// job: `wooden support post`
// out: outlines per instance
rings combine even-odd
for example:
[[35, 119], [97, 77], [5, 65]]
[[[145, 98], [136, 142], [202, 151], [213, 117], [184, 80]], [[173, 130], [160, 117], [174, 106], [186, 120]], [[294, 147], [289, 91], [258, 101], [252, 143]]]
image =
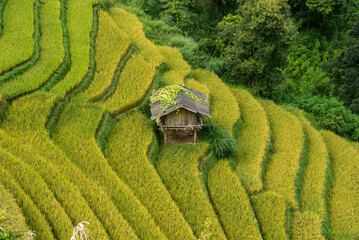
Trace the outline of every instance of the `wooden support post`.
[[197, 140], [197, 128], [194, 128], [194, 144], [196, 144]]
[[167, 141], [167, 134], [166, 130], [163, 130], [164, 136], [164, 142], [166, 145]]

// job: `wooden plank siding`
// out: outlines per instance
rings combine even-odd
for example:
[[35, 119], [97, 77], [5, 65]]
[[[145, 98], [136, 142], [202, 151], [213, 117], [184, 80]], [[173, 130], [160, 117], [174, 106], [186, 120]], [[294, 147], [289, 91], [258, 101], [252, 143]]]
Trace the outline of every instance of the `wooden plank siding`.
[[181, 108], [177, 110], [168, 114], [169, 115], [164, 116], [164, 127], [168, 126], [171, 127], [182, 127], [190, 125], [198, 125], [199, 123], [197, 116], [197, 114], [189, 111], [185, 109]]

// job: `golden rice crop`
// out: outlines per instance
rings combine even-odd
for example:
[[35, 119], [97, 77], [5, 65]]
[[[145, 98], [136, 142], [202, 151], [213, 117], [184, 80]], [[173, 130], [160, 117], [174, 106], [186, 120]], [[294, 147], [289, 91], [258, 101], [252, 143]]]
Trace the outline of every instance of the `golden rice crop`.
[[0, 182], [4, 187], [10, 191], [16, 200], [18, 205], [22, 210], [27, 222], [32, 229], [32, 230], [36, 231], [38, 239], [54, 239], [53, 235], [52, 230], [49, 225], [45, 218], [40, 211], [35, 205], [29, 196], [23, 191], [19, 185], [9, 173], [5, 169], [1, 167], [0, 170]]
[[196, 90], [201, 92], [205, 94], [206, 94], [208, 102], [210, 102], [210, 91], [206, 85], [199, 82], [192, 78], [186, 80], [185, 86], [188, 88]]
[[119, 29], [107, 12], [101, 11], [99, 13], [99, 23], [97, 36], [95, 48], [96, 50], [96, 70], [93, 81], [89, 87], [86, 91], [89, 97], [97, 99], [102, 96], [105, 92], [110, 86], [118, 63], [124, 56], [128, 50], [131, 43], [126, 33], [125, 33]]
[[71, 68], [63, 79], [50, 90], [50, 92], [60, 97], [62, 97], [69, 91], [79, 84], [86, 74], [88, 70], [90, 54], [89, 50], [90, 46], [90, 33], [92, 29], [92, 22], [93, 14], [92, 7], [95, 1], [95, 0], [90, 1], [86, 1], [68, 0], [66, 5], [67, 9], [66, 14], [66, 26], [68, 31], [70, 48]]
[[[200, 143], [196, 145], [188, 144], [177, 145], [179, 144], [167, 144], [160, 149], [160, 154], [156, 163], [156, 168], [163, 181], [170, 193], [173, 199], [177, 204], [184, 217], [192, 229], [198, 239], [205, 232], [212, 239], [227, 239], [216, 217], [214, 210], [206, 196], [200, 178], [198, 168], [199, 163], [205, 156], [208, 151], [208, 143]], [[206, 222], [210, 223], [210, 227], [206, 227]]]
[[128, 35], [132, 42], [134, 42], [140, 50], [142, 56], [155, 67], [159, 67], [164, 61], [164, 57], [156, 45], [146, 38], [145, 34], [143, 31], [143, 24], [138, 20], [137, 16], [122, 9], [118, 8], [111, 8], [110, 14], [114, 21], [119, 27], [122, 30]]
[[150, 146], [154, 136], [150, 123], [141, 113], [136, 112], [122, 116], [111, 132], [105, 154], [109, 163], [122, 179], [126, 182], [136, 195], [141, 202], [145, 205], [152, 217], [161, 229], [168, 239], [194, 239], [192, 231], [183, 217], [178, 208], [172, 199], [161, 179], [147, 157], [147, 152]]
[[14, 234], [15, 238], [18, 238], [28, 231], [29, 231], [29, 227], [26, 225], [25, 218], [21, 210], [21, 209], [16, 202], [16, 201], [11, 193], [0, 184], [0, 227], [4, 229], [10, 229]]
[[307, 152], [307, 165], [304, 171], [303, 181], [299, 198], [300, 210], [303, 212], [307, 211], [315, 213], [320, 216], [321, 219], [324, 219], [325, 211], [325, 205], [323, 196], [325, 189], [325, 182], [327, 169], [328, 153], [323, 139], [320, 133], [312, 127], [309, 121], [300, 113], [297, 113], [298, 118], [302, 124], [304, 132], [307, 138], [308, 149]]
[[257, 194], [251, 197], [252, 203], [253, 208], [258, 222], [260, 227], [263, 239], [287, 240], [288, 238], [285, 227], [286, 221], [286, 203], [284, 199], [278, 194], [274, 192], [268, 191]]
[[[44, 127], [54, 102], [54, 97], [50, 94], [43, 92], [36, 92], [36, 93], [26, 96], [14, 101], [7, 114], [7, 118], [2, 127], [5, 129], [7, 134], [21, 142], [22, 145], [31, 145], [31, 149], [43, 157], [43, 159], [54, 164], [58, 170], [74, 184], [80, 189], [81, 193], [88, 203], [91, 208], [107, 230], [112, 236], [117, 234], [117, 232], [129, 239], [137, 239], [123, 217], [119, 212], [111, 198], [96, 182], [87, 176], [59, 149], [49, 137]], [[128, 205], [135, 215], [133, 218], [139, 221], [142, 219], [150, 223], [148, 219], [136, 210], [136, 208], [130, 204]], [[146, 227], [150, 229], [156, 229], [151, 225]], [[133, 201], [133, 205], [136, 205], [136, 201]], [[139, 228], [142, 226], [139, 222]], [[43, 239], [50, 239], [48, 238], [40, 238]]]
[[0, 75], [5, 71], [9, 70], [16, 65], [20, 64], [30, 58], [33, 53], [34, 49], [33, 35], [34, 29], [34, 14], [33, 7], [35, 0], [16, 0], [12, 1], [8, 1], [6, 5], [2, 16], [3, 20], [3, 30], [2, 35], [0, 39], [0, 47], [1, 51], [0, 58]]
[[165, 59], [165, 62], [168, 64], [169, 70], [163, 74], [163, 78], [166, 83], [171, 84], [184, 84], [184, 78], [191, 72], [191, 68], [189, 64], [184, 60], [181, 53], [178, 49], [166, 46], [160, 46], [158, 47]]
[[283, 196], [285, 200], [289, 203], [292, 208], [297, 208], [298, 206], [295, 196], [295, 182], [299, 165], [299, 159], [300, 159], [304, 142], [304, 134], [300, 122], [296, 117], [272, 102], [268, 101], [260, 101], [261, 104], [266, 112], [270, 125], [272, 134], [274, 138], [274, 153], [271, 158], [263, 177], [263, 181], [264, 189], [276, 192]]
[[105, 158], [96, 142], [95, 136], [97, 128], [102, 118], [104, 108], [97, 104], [88, 104], [81, 98], [77, 99], [75, 98], [66, 108], [60, 118], [58, 125], [53, 134], [53, 140], [85, 174], [96, 181], [107, 193], [112, 199], [114, 203], [124, 217], [137, 235], [141, 238], [150, 239], [164, 239], [164, 236], [145, 208], [135, 195], [136, 195], [122, 179], [126, 180], [123, 175], [116, 175], [115, 168], [111, 168], [110, 161]]
[[[59, 171], [55, 165], [47, 161], [35, 153], [34, 149], [29, 150], [29, 147], [25, 147], [22, 143], [13, 138], [7, 136], [2, 132], [0, 132], [0, 147], [9, 152], [25, 163], [38, 173], [46, 183], [49, 188], [55, 195], [62, 206], [73, 223], [80, 222], [85, 219], [92, 224], [88, 227], [92, 231], [92, 236], [97, 239], [108, 239], [107, 234], [101, 223], [94, 214], [87, 203], [82, 196], [80, 190], [75, 186]], [[113, 238], [118, 238], [122, 236], [114, 234], [110, 236]]]
[[314, 213], [310, 212], [295, 212], [294, 215], [292, 225], [292, 239], [295, 240], [306, 240], [304, 239], [313, 240], [323, 240], [326, 239], [322, 236], [321, 231], [321, 217], [318, 215]]
[[233, 173], [229, 166], [228, 161], [219, 161], [209, 174], [208, 181], [208, 187], [211, 198], [215, 208], [218, 212], [218, 216], [227, 235], [228, 239], [262, 239], [258, 224], [251, 206], [250, 200], [238, 177], [235, 173]]
[[152, 64], [149, 63], [144, 60], [141, 55], [132, 55], [121, 74], [116, 90], [112, 96], [104, 102], [105, 109], [110, 112], [116, 114], [125, 110], [129, 108], [133, 107], [141, 101], [150, 87], [153, 79], [155, 78], [156, 71]]
[[211, 101], [210, 103], [211, 107], [211, 111], [212, 121], [225, 129], [230, 133], [232, 133], [232, 129], [235, 124], [238, 120], [240, 116], [238, 105], [234, 96], [230, 89], [225, 85], [217, 75], [212, 72], [198, 69], [192, 72], [195, 79], [196, 80], [201, 83], [207, 85], [207, 86], [211, 93]]
[[267, 146], [270, 141], [270, 128], [266, 113], [259, 102], [248, 92], [246, 90], [232, 89], [232, 91], [238, 103], [241, 113], [243, 123], [242, 127], [237, 134], [238, 136], [238, 145], [237, 164], [236, 171], [241, 180], [248, 191], [253, 194], [261, 190], [263, 186], [262, 181], [262, 167], [261, 167], [266, 151]]
[[334, 239], [354, 239], [359, 236], [359, 180], [359, 155], [357, 150], [353, 147], [351, 143], [329, 131], [321, 131], [328, 150], [332, 168], [334, 181], [330, 193], [329, 203], [330, 229], [331, 227], [330, 237]]
[[0, 86], [0, 92], [5, 99], [22, 94], [40, 87], [52, 75], [62, 62], [64, 55], [62, 40], [62, 31], [60, 17], [60, 3], [56, 0], [44, 0], [42, 3], [40, 13], [40, 26], [41, 34], [40, 43], [41, 53], [38, 62], [30, 69], [24, 73], [5, 83]]
[[28, 166], [24, 164], [18, 159], [15, 156], [0, 148], [0, 165], [10, 173], [19, 184], [26, 193], [31, 197], [34, 202], [43, 213], [48, 221], [54, 233], [55, 238], [60, 239], [69, 239], [72, 234], [72, 225], [71, 221], [60, 204], [57, 200], [54, 195], [40, 176], [36, 173]]

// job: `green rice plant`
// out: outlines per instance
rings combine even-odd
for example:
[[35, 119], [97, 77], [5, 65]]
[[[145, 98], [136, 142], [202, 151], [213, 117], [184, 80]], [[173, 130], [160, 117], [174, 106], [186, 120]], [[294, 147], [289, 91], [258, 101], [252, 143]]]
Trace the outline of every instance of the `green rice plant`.
[[0, 84], [0, 92], [5, 99], [12, 98], [37, 89], [42, 86], [55, 71], [62, 62], [64, 55], [62, 40], [62, 31], [60, 17], [60, 3], [56, 0], [44, 0], [40, 12], [40, 24], [41, 36], [40, 43], [41, 53], [40, 58], [34, 66], [23, 74], [17, 76], [13, 79], [11, 81]]
[[144, 58], [144, 59], [150, 63], [155, 67], [159, 67], [164, 61], [164, 57], [161, 52], [156, 45], [147, 39], [143, 31], [143, 24], [138, 20], [137, 16], [122, 9], [118, 8], [113, 8], [110, 10], [110, 14], [114, 21], [119, 27], [123, 31], [127, 34], [131, 41], [134, 42], [139, 49], [141, 54]]
[[232, 129], [235, 124], [238, 120], [240, 116], [238, 105], [234, 96], [230, 89], [225, 85], [217, 75], [212, 72], [198, 69], [192, 72], [195, 80], [207, 86], [211, 93], [211, 103], [210, 101], [212, 121], [221, 127], [225, 129], [230, 133], [232, 133]]
[[214, 206], [218, 213], [218, 216], [227, 235], [228, 239], [262, 239], [262, 238], [249, 198], [238, 177], [231, 169], [227, 161], [223, 160], [218, 162], [210, 172], [208, 178], [208, 189]]
[[123, 176], [116, 174], [113, 168], [109, 165], [110, 161], [105, 158], [97, 144], [95, 137], [96, 131], [104, 113], [104, 108], [97, 104], [86, 103], [81, 96], [72, 100], [66, 108], [61, 116], [56, 129], [53, 134], [53, 140], [74, 163], [89, 177], [98, 183], [108, 194], [119, 211], [127, 221], [139, 238], [150, 239], [165, 239], [160, 229], [155, 223], [146, 209], [135, 195], [123, 180]]
[[105, 109], [115, 115], [131, 108], [139, 104], [140, 101], [142, 100], [149, 89], [154, 78], [156, 73], [155, 69], [151, 64], [147, 62], [139, 55], [134, 54], [128, 61], [120, 77], [116, 90], [112, 96], [104, 102]]
[[203, 93], [206, 94], [208, 103], [210, 103], [211, 102], [210, 97], [210, 91], [208, 87], [204, 84], [197, 81], [193, 78], [187, 79], [185, 85], [187, 88], [194, 89]]
[[312, 127], [310, 123], [304, 116], [302, 112], [297, 111], [296, 114], [302, 125], [305, 134], [307, 139], [308, 148], [307, 153], [307, 163], [304, 170], [303, 179], [301, 186], [299, 198], [300, 211], [304, 212], [308, 211], [316, 214], [323, 220], [325, 216], [325, 202], [323, 197], [325, 190], [325, 181], [327, 169], [327, 164], [328, 154], [325, 143], [320, 133]]
[[143, 115], [135, 111], [135, 112], [121, 116], [118, 122], [113, 129], [110, 136], [109, 141], [105, 150], [105, 155], [109, 163], [118, 174], [128, 185], [132, 190], [140, 201], [145, 205], [152, 217], [168, 239], [194, 239], [192, 231], [180, 212], [179, 208], [172, 199], [170, 195], [158, 174], [147, 157], [147, 153], [152, 142], [154, 135], [151, 124]]
[[251, 197], [252, 206], [254, 210], [262, 235], [263, 239], [287, 240], [288, 238], [285, 227], [286, 223], [286, 203], [285, 199], [278, 194], [274, 192], [270, 191], [265, 191]]
[[3, 22], [2, 35], [0, 39], [0, 47], [1, 51], [0, 58], [0, 75], [5, 72], [29, 59], [32, 55], [34, 51], [34, 41], [33, 37], [34, 29], [34, 11], [33, 9], [35, 0], [9, 0], [4, 7], [2, 18]]
[[[107, 233], [101, 223], [94, 214], [81, 194], [80, 190], [73, 184], [58, 170], [56, 166], [37, 155], [34, 151], [30, 151], [15, 139], [7, 136], [2, 132], [0, 132], [0, 147], [5, 150], [11, 153], [38, 173], [46, 183], [49, 188], [55, 195], [62, 206], [73, 223], [79, 222], [85, 219], [91, 223], [90, 229], [96, 239], [108, 239]], [[116, 231], [111, 237], [115, 239], [122, 236]]]
[[[67, 92], [75, 88], [87, 74], [89, 66], [90, 57], [90, 34], [92, 30], [93, 22], [93, 6], [96, 2], [96, 0], [84, 1], [86, 0], [67, 0], [67, 7], [66, 16], [70, 47], [71, 67], [63, 80], [59, 82], [49, 91], [59, 97], [64, 97]], [[89, 70], [94, 71], [94, 68]]]
[[[44, 128], [47, 118], [51, 111], [55, 99], [51, 94], [43, 92], [36, 92], [36, 93], [26, 96], [14, 101], [8, 112], [7, 117], [2, 126], [11, 137], [15, 138], [31, 152], [36, 153], [42, 156], [44, 160], [53, 163], [63, 176], [65, 176], [80, 190], [82, 195], [86, 200], [93, 211], [109, 233], [113, 236], [116, 232], [120, 232], [124, 239], [137, 239], [127, 222], [120, 213], [109, 195], [94, 181], [87, 176], [58, 148], [48, 136], [47, 132]], [[135, 219], [142, 219], [149, 221], [145, 216], [139, 214], [132, 217]], [[130, 209], [136, 214], [138, 212], [133, 205]], [[154, 226], [149, 225], [149, 229]], [[137, 203], [133, 201], [134, 206]]]
[[299, 169], [299, 162], [301, 155], [304, 142], [304, 135], [301, 124], [297, 118], [279, 106], [274, 104], [273, 102], [260, 100], [260, 103], [266, 112], [270, 125], [272, 134], [274, 138], [274, 142], [273, 146], [274, 152], [271, 157], [270, 161], [263, 177], [263, 186], [264, 190], [274, 191], [281, 195], [288, 203], [293, 208], [297, 208], [298, 204], [296, 200], [296, 188], [295, 183], [297, 172]]
[[243, 122], [242, 127], [243, 128], [233, 135], [237, 135], [238, 153], [236, 156], [236, 171], [246, 189], [252, 194], [260, 191], [263, 187], [262, 178], [262, 166], [267, 147], [270, 141], [270, 129], [268, 120], [265, 112], [261, 105], [250, 93], [245, 90], [235, 89], [231, 89], [238, 103], [241, 113], [241, 118]]
[[26, 225], [25, 218], [20, 207], [19, 207], [11, 193], [0, 184], [0, 224], [1, 228], [6, 229], [10, 229], [13, 233], [15, 238], [19, 238], [21, 236], [26, 232], [29, 231], [29, 227]]
[[204, 143], [200, 143], [196, 145], [188, 144], [167, 144], [161, 147], [159, 156], [156, 164], [156, 168], [161, 178], [171, 195], [173, 200], [176, 202], [180, 210], [195, 234], [198, 238], [205, 229], [206, 220], [210, 222], [210, 227], [207, 232], [210, 236], [211, 239], [227, 239], [215, 214], [214, 210], [206, 196], [201, 183], [198, 168], [199, 163], [205, 156], [208, 150], [208, 144]]
[[186, 76], [190, 74], [191, 70], [191, 68], [189, 64], [184, 60], [181, 53], [178, 49], [166, 46], [160, 46], [158, 47], [165, 59], [165, 62], [168, 64], [169, 70], [168, 72], [164, 73], [163, 78], [166, 83], [171, 84], [184, 84], [184, 80]]
[[310, 212], [296, 212], [294, 214], [292, 226], [292, 238], [290, 239], [297, 240], [323, 240], [326, 239], [322, 236], [321, 231], [321, 217], [318, 215], [314, 213]]
[[100, 99], [106, 92], [106, 91], [110, 86], [112, 82], [112, 78], [114, 74], [117, 67], [117, 63], [125, 56], [129, 49], [131, 43], [128, 37], [124, 32], [119, 29], [107, 12], [99, 11], [99, 23], [95, 49], [96, 49], [96, 70], [93, 81], [89, 87], [86, 91], [87, 95], [94, 100]]
[[354, 239], [359, 237], [359, 184], [358, 180], [359, 176], [359, 155], [357, 150], [353, 147], [351, 143], [329, 131], [320, 131], [323, 137], [327, 147], [331, 161], [331, 165], [333, 173], [333, 177], [334, 181], [330, 192], [329, 201], [329, 209], [330, 227], [329, 238], [336, 239]]
[[1, 167], [0, 170], [0, 182], [14, 197], [18, 205], [21, 209], [26, 219], [26, 223], [37, 233], [38, 239], [54, 239], [53, 232], [45, 218], [29, 196], [23, 191], [19, 185], [9, 173], [8, 171]]
[[60, 239], [69, 239], [71, 236], [72, 223], [68, 216], [55, 197], [55, 196], [47, 186], [41, 177], [28, 166], [24, 164], [17, 158], [13, 155], [6, 151], [0, 148], [0, 162], [1, 166], [9, 172], [19, 184], [25, 192], [29, 195], [40, 210], [44, 214], [52, 229], [54, 233], [55, 238]]

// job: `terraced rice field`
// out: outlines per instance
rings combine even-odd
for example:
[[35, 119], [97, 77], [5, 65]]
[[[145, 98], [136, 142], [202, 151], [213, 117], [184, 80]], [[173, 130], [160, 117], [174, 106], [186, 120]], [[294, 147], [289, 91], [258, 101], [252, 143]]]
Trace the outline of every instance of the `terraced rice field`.
[[[327, 131], [317, 131], [299, 110], [280, 107], [271, 102], [256, 99], [247, 90], [230, 88], [214, 73], [199, 69], [193, 71], [177, 49], [164, 46], [157, 46], [145, 37], [142, 24], [135, 15], [120, 8], [101, 9], [95, 0], [7, 0], [0, 3], [0, 227], [13, 230], [16, 239], [21, 239], [28, 230], [36, 231], [36, 239], [45, 240], [50, 239], [69, 240], [76, 225], [82, 221], [88, 222], [93, 239], [171, 239], [175, 240], [242, 239], [359, 239], [359, 152], [356, 145]], [[162, 83], [180, 83], [207, 94], [210, 105], [212, 118], [205, 118], [223, 128], [234, 137], [239, 149], [231, 159], [216, 159], [210, 150], [208, 142], [204, 139], [197, 144], [164, 144], [148, 114], [149, 95]]]

